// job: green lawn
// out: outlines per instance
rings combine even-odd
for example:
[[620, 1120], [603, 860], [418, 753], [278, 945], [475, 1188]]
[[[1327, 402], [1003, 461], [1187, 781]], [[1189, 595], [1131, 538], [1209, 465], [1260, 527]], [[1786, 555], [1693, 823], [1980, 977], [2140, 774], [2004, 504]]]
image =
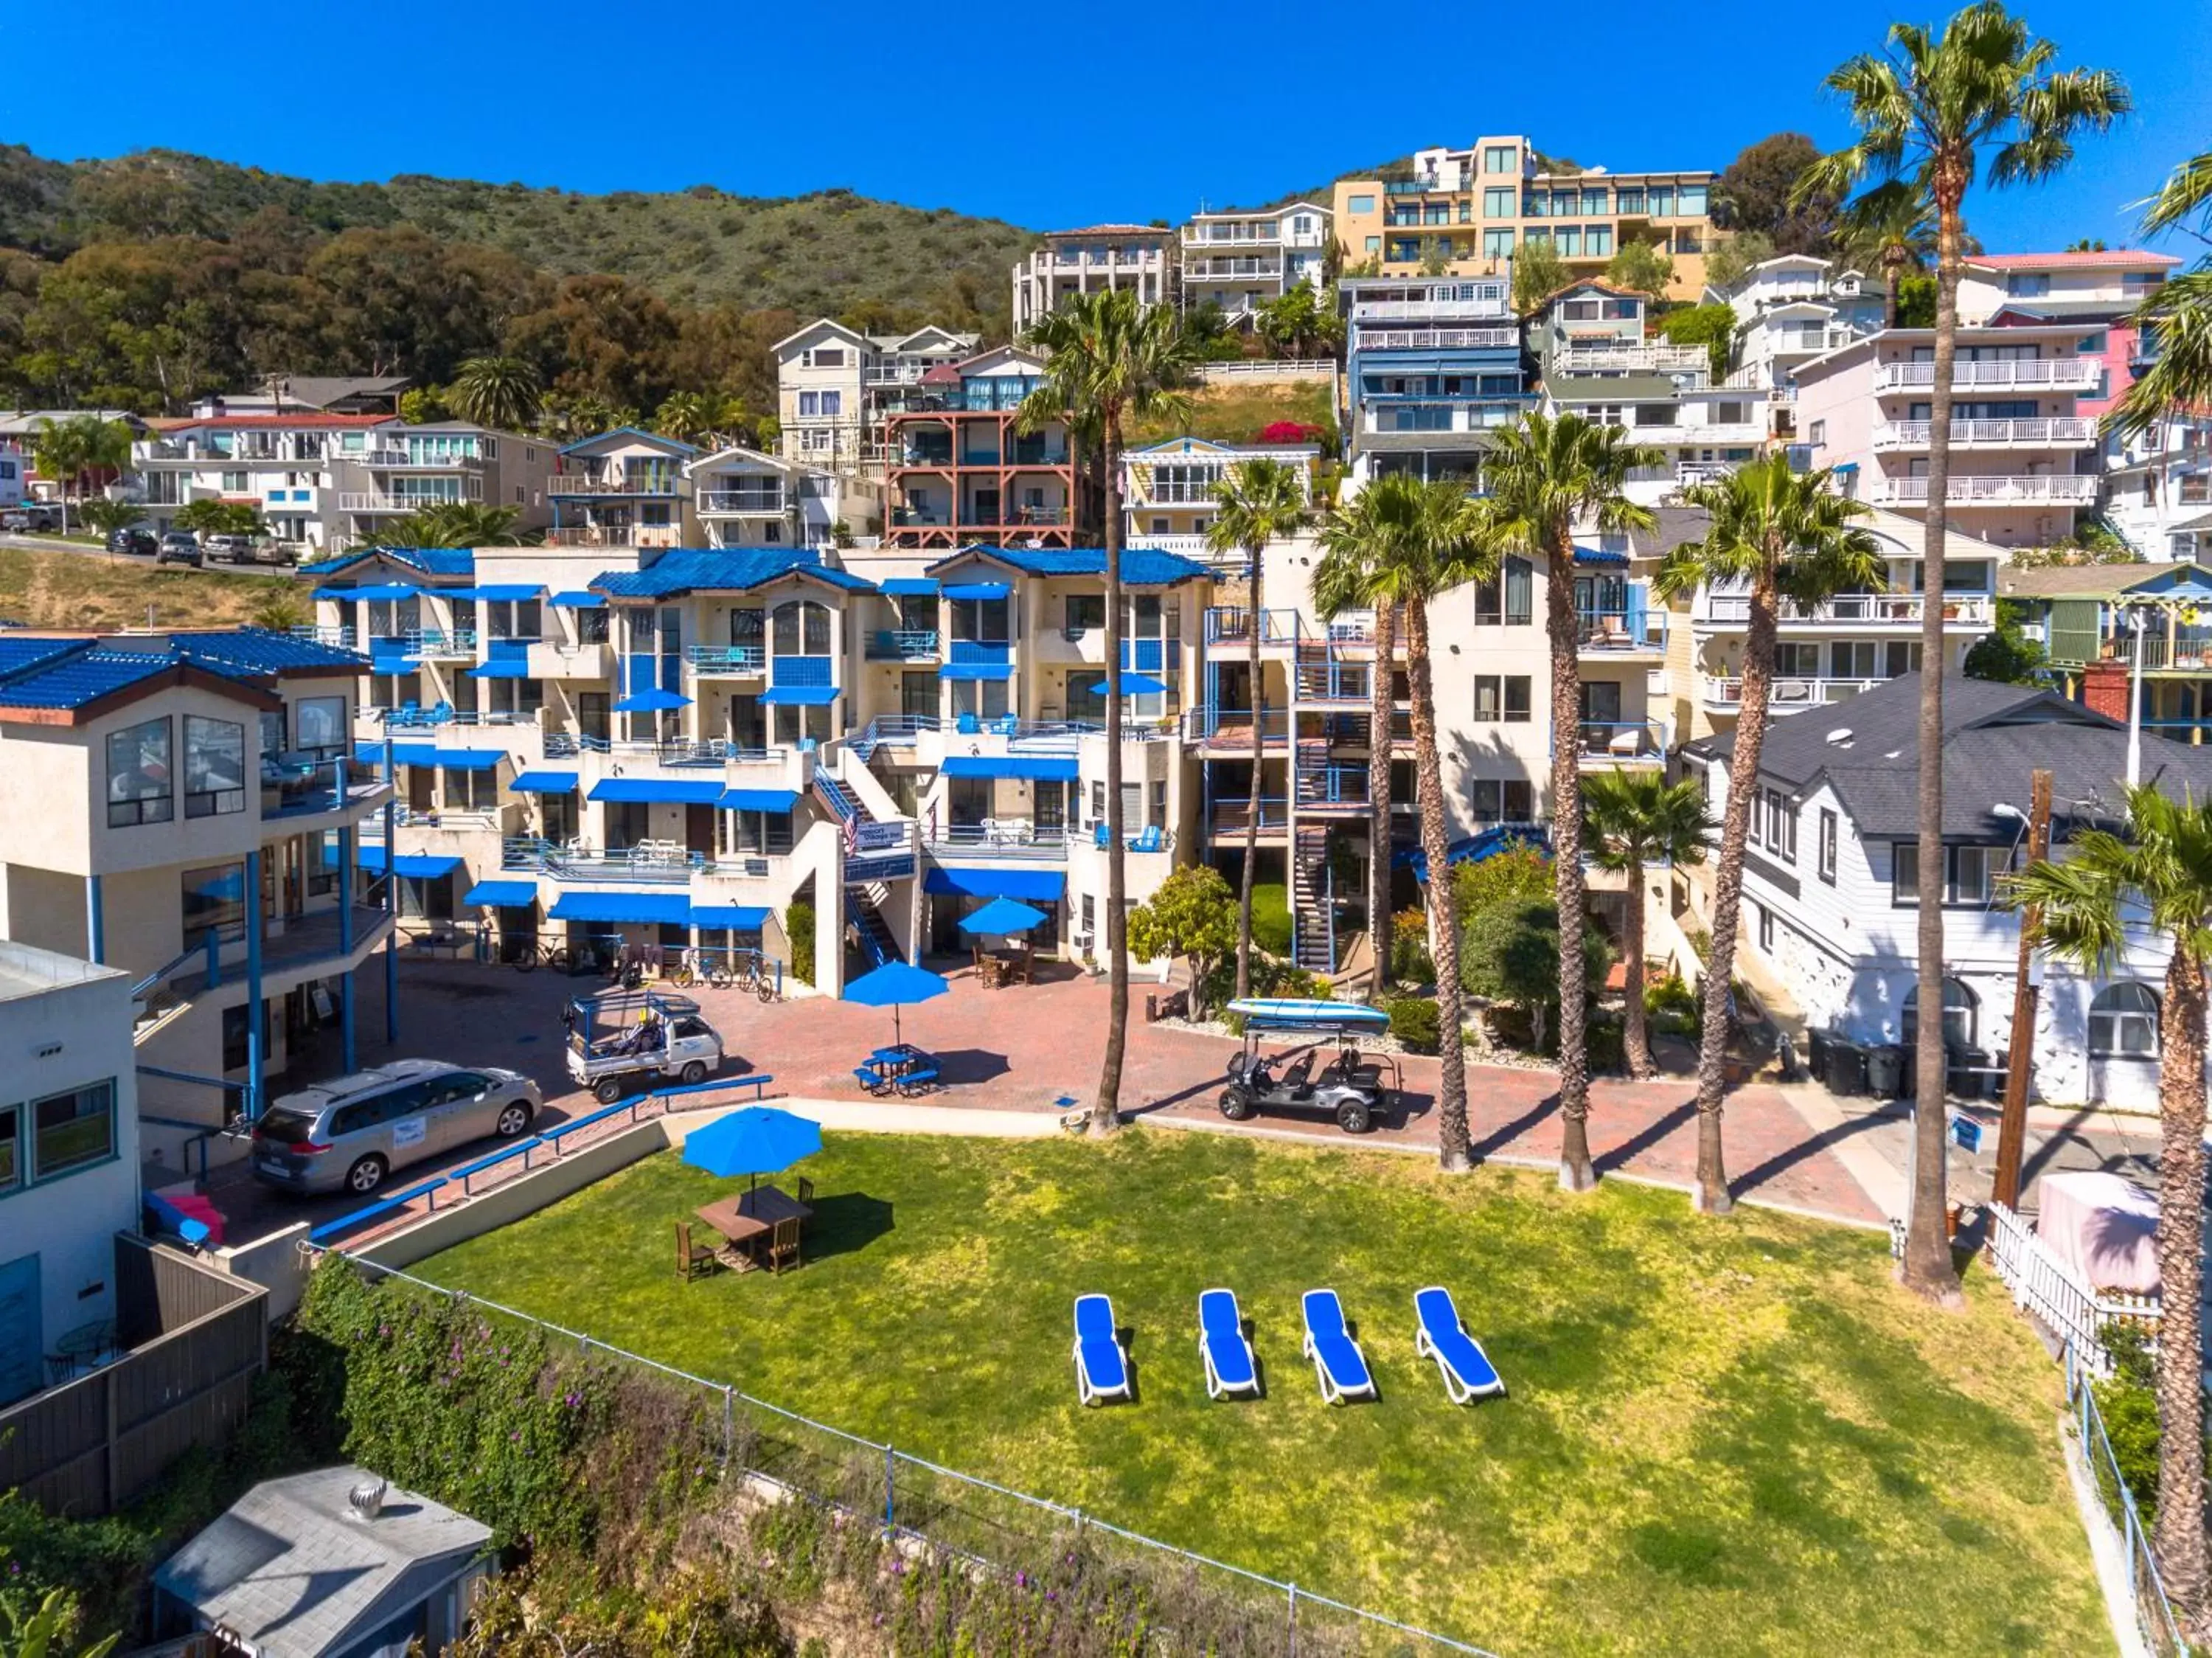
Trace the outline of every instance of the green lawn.
[[[1408, 1159], [1141, 1130], [1100, 1144], [837, 1136], [805, 1167], [820, 1186], [811, 1261], [797, 1274], [675, 1279], [671, 1223], [728, 1187], [660, 1154], [543, 1213], [430, 1259], [418, 1271], [933, 1460], [1054, 1497], [1153, 1535], [1523, 1658], [1550, 1653], [2100, 1652], [2112, 1649], [2056, 1446], [2058, 1373], [1990, 1284], [1976, 1283], [1963, 1316], [1919, 1308], [1892, 1286], [1880, 1238], [1748, 1210], [1723, 1222], [1693, 1216], [1681, 1196], [1616, 1184], [1576, 1199], [1538, 1176], [1495, 1169], [1450, 1180]], [[1412, 1291], [1444, 1283], [1511, 1387], [1510, 1398], [1454, 1409], [1412, 1344]], [[1379, 1379], [1380, 1404], [1326, 1408], [1298, 1352], [1298, 1291], [1337, 1287]], [[1133, 1338], [1140, 1402], [1086, 1411], [1077, 1405], [1068, 1353], [1071, 1297], [1104, 1289]], [[1195, 1295], [1218, 1283], [1240, 1292], [1269, 1388], [1261, 1402], [1210, 1404], [1194, 1353]]]

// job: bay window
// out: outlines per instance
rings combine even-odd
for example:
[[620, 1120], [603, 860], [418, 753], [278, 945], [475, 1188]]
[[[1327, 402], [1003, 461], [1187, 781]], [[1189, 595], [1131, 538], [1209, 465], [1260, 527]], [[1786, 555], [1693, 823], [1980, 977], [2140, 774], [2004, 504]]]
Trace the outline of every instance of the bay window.
[[198, 818], [241, 812], [245, 808], [245, 728], [242, 723], [189, 715], [185, 716], [185, 817]]
[[111, 827], [172, 821], [174, 812], [171, 721], [165, 716], [109, 734], [106, 741], [107, 820]]

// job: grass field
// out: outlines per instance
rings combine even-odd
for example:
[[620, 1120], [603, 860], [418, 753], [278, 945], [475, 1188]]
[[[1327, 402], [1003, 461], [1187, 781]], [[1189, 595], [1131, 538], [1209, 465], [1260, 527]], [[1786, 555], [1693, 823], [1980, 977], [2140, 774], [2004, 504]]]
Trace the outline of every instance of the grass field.
[[150, 605], [154, 626], [226, 627], [246, 623], [275, 593], [295, 595], [305, 613], [313, 612], [302, 586], [290, 576], [154, 566], [148, 559], [0, 547], [0, 618], [27, 626], [47, 628], [112, 628], [147, 625]]
[[1281, 382], [1235, 383], [1199, 388], [1192, 393], [1192, 406], [1188, 419], [1153, 418], [1133, 422], [1126, 440], [1133, 448], [1186, 434], [1235, 444], [1255, 442], [1268, 424], [1285, 421], [1334, 430], [1336, 421], [1329, 383], [1324, 380]]
[[[1921, 1308], [1893, 1287], [1879, 1237], [1747, 1210], [1723, 1222], [1693, 1216], [1680, 1196], [1615, 1184], [1579, 1199], [1510, 1170], [1452, 1179], [1389, 1155], [1313, 1151], [1224, 1137], [1137, 1131], [1101, 1145], [837, 1136], [803, 1168], [820, 1187], [803, 1271], [679, 1283], [672, 1271], [672, 1223], [730, 1187], [659, 1154], [540, 1214], [431, 1259], [419, 1271], [914, 1453], [1070, 1503], [1128, 1527], [1522, 1658], [1544, 1653], [2110, 1652], [2086, 1545], [2057, 1452], [2057, 1373], [1997, 1292], [1978, 1282], [1963, 1316]], [[1443, 1283], [1511, 1387], [1510, 1398], [1455, 1409], [1413, 1345], [1411, 1295]], [[1380, 1384], [1380, 1403], [1327, 1408], [1298, 1353], [1297, 1293], [1319, 1283], [1339, 1289]], [[1130, 1338], [1139, 1401], [1087, 1411], [1077, 1405], [1068, 1353], [1071, 1297], [1106, 1290]], [[1261, 1401], [1210, 1404], [1194, 1351], [1195, 1295], [1218, 1283], [1239, 1291], [1267, 1387]]]

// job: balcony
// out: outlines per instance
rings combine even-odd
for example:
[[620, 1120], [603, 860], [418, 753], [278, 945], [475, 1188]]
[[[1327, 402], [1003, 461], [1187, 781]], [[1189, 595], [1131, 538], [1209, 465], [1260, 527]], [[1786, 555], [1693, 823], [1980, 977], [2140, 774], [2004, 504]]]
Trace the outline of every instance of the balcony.
[[769, 490], [706, 490], [696, 496], [697, 510], [703, 515], [781, 515], [787, 509], [786, 497], [781, 488]]
[[1521, 332], [1516, 326], [1462, 329], [1396, 329], [1363, 327], [1355, 330], [1355, 350], [1360, 352], [1402, 350], [1419, 350], [1458, 349], [1490, 350], [1518, 350]]
[[1297, 806], [1301, 813], [1354, 812], [1365, 810], [1369, 803], [1370, 768], [1364, 765], [1300, 766], [1294, 782]]
[[764, 672], [768, 660], [764, 644], [694, 645], [684, 648], [684, 657], [687, 670], [697, 676], [757, 675]]
[[[266, 992], [277, 995], [303, 979], [358, 966], [390, 931], [392, 919], [380, 906], [354, 905], [350, 918], [350, 943], [342, 949], [341, 917], [336, 906], [311, 911], [271, 923], [261, 941], [261, 965]], [[244, 984], [246, 948], [241, 931], [236, 937], [223, 939], [212, 961], [206, 951], [192, 951], [176, 964], [181, 970], [165, 977], [165, 987], [173, 998], [189, 1001], [228, 984]]]
[[546, 546], [592, 548], [665, 548], [680, 546], [681, 532], [678, 526], [571, 526], [556, 527], [545, 532]]
[[1671, 740], [1668, 722], [1656, 719], [1643, 721], [1583, 721], [1577, 728], [1578, 760], [1583, 770], [1607, 768], [1662, 765]]
[[[1783, 625], [1842, 628], [1917, 628], [1923, 615], [1923, 595], [1916, 594], [1844, 594], [1809, 609], [1784, 602], [1779, 619]], [[1751, 601], [1747, 594], [1713, 594], [1702, 597], [1692, 614], [1697, 625], [1725, 628], [1741, 627], [1748, 624]], [[1946, 625], [1986, 628], [1993, 624], [1993, 599], [1985, 594], [1944, 594], [1942, 600]]]
[[475, 455], [411, 451], [404, 447], [381, 447], [371, 448], [357, 457], [338, 457], [355, 459], [365, 466], [374, 468], [444, 471], [480, 466], [483, 458]]
[[1181, 239], [1183, 248], [1195, 252], [1246, 247], [1281, 247], [1284, 241], [1279, 225], [1271, 223], [1249, 227], [1218, 225], [1184, 226]]
[[647, 471], [633, 473], [556, 473], [547, 480], [546, 492], [554, 497], [623, 496], [672, 496], [679, 492], [680, 475], [674, 472]]
[[1769, 331], [1769, 354], [1773, 357], [1818, 355], [1850, 344], [1859, 336], [1848, 327], [1778, 328]]
[[1204, 533], [1149, 534], [1132, 533], [1125, 537], [1125, 546], [1129, 548], [1141, 548], [1170, 553], [1200, 562], [1216, 563], [1224, 559], [1241, 569], [1246, 561], [1242, 552], [1224, 556], [1214, 552]]
[[873, 631], [867, 637], [864, 655], [868, 661], [926, 661], [936, 659], [939, 640], [936, 630], [898, 629]]
[[[1249, 799], [1241, 796], [1234, 799], [1218, 799], [1212, 802], [1206, 821], [1210, 834], [1216, 838], [1244, 835], [1251, 818]], [[1288, 832], [1291, 804], [1286, 798], [1263, 797], [1259, 804], [1258, 829], [1261, 834], [1283, 834]]]
[[405, 655], [417, 659], [473, 661], [476, 654], [477, 636], [474, 630], [462, 629], [450, 630], [416, 629], [405, 635]]
[[[1771, 713], [1783, 715], [1837, 704], [1884, 683], [1881, 679], [1813, 677], [1787, 677], [1771, 680], [1767, 703]], [[1740, 710], [1743, 696], [1743, 682], [1740, 676], [1700, 674], [1700, 698], [1709, 712], [1733, 714]]]
[[[2145, 672], [2201, 673], [2212, 667], [2212, 635], [2201, 630], [2178, 626], [2171, 638], [2160, 631], [2149, 633], [2142, 640], [2141, 660]], [[2132, 667], [2136, 646], [2132, 636], [2124, 631], [2107, 635], [2093, 629], [2053, 629], [2049, 647], [2050, 660], [2053, 666], [2077, 667], [2107, 658]]]
[[1352, 320], [1356, 324], [1369, 322], [1401, 322], [1430, 325], [1440, 320], [1477, 320], [1510, 326], [1514, 314], [1502, 290], [1495, 299], [1374, 301], [1355, 302], [1352, 310]]
[[1629, 434], [1637, 442], [1686, 447], [1752, 447], [1765, 442], [1768, 433], [1763, 422], [1709, 423], [1687, 422], [1671, 424], [1638, 424], [1630, 429]]
[[544, 875], [564, 883], [689, 886], [693, 872], [707, 869], [710, 861], [707, 852], [690, 850], [676, 842], [647, 840], [626, 848], [598, 850], [581, 841], [557, 844], [531, 838], [510, 838], [502, 845], [501, 869]]
[[1515, 424], [1535, 401], [1532, 394], [1517, 397], [1479, 399], [1464, 401], [1386, 401], [1371, 399], [1363, 399], [1361, 430], [1376, 435], [1434, 434], [1439, 436], [1483, 432]]
[[428, 509], [479, 500], [480, 495], [473, 490], [465, 497], [438, 497], [395, 496], [373, 491], [338, 491], [337, 496], [338, 510], [343, 513], [409, 515]]
[[[1950, 443], [1954, 448], [2088, 448], [2097, 443], [2096, 421], [2084, 418], [2055, 418], [1973, 420], [1954, 420], [1950, 426]], [[1873, 430], [1872, 445], [1876, 451], [1927, 449], [1932, 440], [1932, 421], [1879, 423]]]
[[1554, 365], [1561, 372], [1571, 375], [1607, 372], [1630, 373], [1709, 372], [1711, 360], [1706, 347], [1698, 345], [1589, 344], [1570, 342], [1560, 350]]
[[1066, 861], [1069, 838], [1065, 825], [1018, 819], [987, 819], [977, 822], [927, 826], [921, 831], [926, 845], [933, 856], [1057, 862]]
[[[2100, 480], [2092, 475], [1955, 475], [1948, 479], [1945, 503], [1948, 508], [2028, 504], [2091, 505], [2096, 499]], [[1927, 478], [1875, 478], [1868, 480], [1863, 498], [1876, 504], [1924, 506], [1929, 499]]]
[[1223, 258], [1194, 258], [1186, 260], [1183, 275], [1187, 280], [1198, 281], [1252, 278], [1279, 279], [1285, 271], [1281, 258], [1226, 257]]
[[531, 678], [560, 680], [605, 680], [614, 677], [614, 655], [611, 645], [605, 640], [571, 644], [557, 641], [541, 641], [530, 643], [526, 649], [526, 672]]
[[301, 625], [289, 630], [292, 637], [325, 646], [349, 650], [356, 649], [356, 630], [349, 625]]
[[[2099, 384], [2103, 367], [2097, 360], [2079, 358], [1956, 362], [1954, 365], [1953, 385], [1959, 391], [2020, 387], [2055, 391], [2094, 392]], [[1875, 389], [1878, 392], [1927, 390], [1935, 386], [1935, 367], [1931, 361], [1879, 363], [1875, 369]]]
[[1638, 608], [1614, 610], [1594, 608], [1577, 611], [1581, 655], [1626, 655], [1663, 654], [1667, 645], [1668, 613], [1665, 609]]

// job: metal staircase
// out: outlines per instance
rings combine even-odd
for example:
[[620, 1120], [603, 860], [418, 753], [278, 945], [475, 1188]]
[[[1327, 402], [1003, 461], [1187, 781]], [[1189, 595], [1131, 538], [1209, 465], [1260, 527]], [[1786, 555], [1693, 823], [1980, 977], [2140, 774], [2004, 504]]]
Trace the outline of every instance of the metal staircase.
[[891, 895], [887, 883], [879, 881], [848, 884], [846, 887], [848, 920], [872, 969], [901, 959], [896, 940], [880, 909]]
[[1312, 972], [1333, 975], [1336, 966], [1334, 924], [1333, 880], [1327, 854], [1327, 831], [1323, 826], [1300, 825], [1296, 831], [1291, 859], [1292, 957], [1297, 966]]

